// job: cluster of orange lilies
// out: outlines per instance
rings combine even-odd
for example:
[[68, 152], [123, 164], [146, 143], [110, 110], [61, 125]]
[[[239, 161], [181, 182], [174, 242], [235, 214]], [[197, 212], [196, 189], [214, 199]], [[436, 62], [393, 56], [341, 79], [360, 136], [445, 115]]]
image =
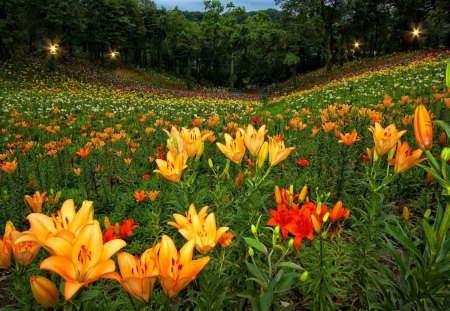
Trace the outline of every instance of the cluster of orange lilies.
[[[35, 259], [41, 246], [51, 255], [41, 261], [40, 268], [56, 273], [65, 280], [64, 291], [65, 300], [69, 300], [84, 286], [101, 278], [117, 280], [127, 293], [145, 303], [150, 302], [154, 284], [158, 278], [166, 295], [170, 298], [175, 296], [195, 278], [210, 260], [208, 256], [193, 260], [194, 248], [204, 255], [219, 243], [225, 248], [230, 245], [234, 235], [228, 232], [229, 227], [222, 227], [216, 230], [215, 213], [207, 214], [207, 206], [198, 213], [192, 204], [185, 216], [174, 214], [175, 222], [170, 224], [177, 227], [187, 242], [179, 251], [170, 237], [164, 235], [159, 243], [145, 251], [140, 258], [125, 252], [120, 252], [117, 257], [120, 273], [116, 272], [116, 263], [110, 258], [125, 246], [126, 242], [120, 238], [104, 239], [99, 222], [94, 219], [93, 201], [84, 201], [77, 211], [73, 200], [66, 200], [56, 214], [49, 216], [39, 212], [32, 213], [27, 216], [30, 226], [29, 230], [18, 233], [11, 221], [7, 222], [3, 238], [0, 242], [0, 269], [7, 269], [11, 267], [11, 253], [19, 265], [26, 267]], [[33, 294], [37, 302], [47, 307], [56, 307], [59, 303], [57, 287], [49, 280], [42, 276], [32, 276], [30, 282]]]

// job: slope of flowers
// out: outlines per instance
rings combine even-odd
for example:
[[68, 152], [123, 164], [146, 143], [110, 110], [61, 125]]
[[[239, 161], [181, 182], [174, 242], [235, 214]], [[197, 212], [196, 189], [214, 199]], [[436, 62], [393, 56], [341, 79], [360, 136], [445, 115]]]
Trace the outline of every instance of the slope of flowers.
[[135, 84], [102, 77], [97, 84], [90, 77], [78, 78], [24, 71], [3, 73], [0, 88], [0, 230], [5, 233], [0, 241], [1, 306], [18, 309], [45, 307], [92, 310], [169, 309], [228, 310], [245, 309], [266, 310], [287, 308], [312, 310], [359, 309], [382, 308], [392, 310], [443, 310], [448, 303], [450, 202], [449, 127], [439, 120], [450, 121], [450, 90], [444, 79], [446, 53], [357, 75], [310, 91], [289, 96], [272, 105], [241, 99], [215, 99], [208, 96], [180, 97], [143, 90]]

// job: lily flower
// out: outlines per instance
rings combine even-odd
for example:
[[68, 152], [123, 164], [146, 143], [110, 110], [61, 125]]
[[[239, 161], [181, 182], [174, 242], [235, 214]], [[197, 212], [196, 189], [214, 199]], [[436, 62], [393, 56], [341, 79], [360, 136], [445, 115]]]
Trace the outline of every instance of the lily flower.
[[209, 261], [211, 257], [207, 256], [192, 261], [193, 251], [195, 244], [195, 240], [188, 241], [178, 252], [174, 243], [168, 236], [164, 235], [162, 238], [159, 253], [158, 263], [159, 265], [159, 280], [166, 295], [170, 298], [174, 297], [192, 281], [193, 281], [200, 272]]
[[10, 268], [11, 264], [11, 260], [12, 244], [10, 238], [10, 233], [13, 229], [14, 231], [14, 226], [11, 221], [7, 221], [6, 225], [5, 226], [5, 230], [4, 235], [2, 240], [0, 240], [0, 269], [6, 269]]
[[340, 137], [340, 140], [338, 140], [338, 143], [342, 143], [346, 145], [346, 146], [350, 146], [351, 145], [360, 139], [357, 138], [357, 131], [354, 129], [352, 133], [348, 133], [342, 134], [344, 133], [339, 133]]
[[139, 258], [128, 253], [124, 252], [119, 253], [117, 257], [121, 276], [117, 279], [126, 292], [132, 296], [147, 304], [150, 304], [153, 288], [156, 280], [159, 274], [158, 263], [158, 258], [157, 254], [159, 250], [160, 244], [158, 244], [153, 248], [147, 249]]
[[281, 162], [284, 161], [295, 148], [295, 147], [286, 148], [284, 142], [285, 141], [278, 141], [273, 138], [274, 137], [269, 137], [269, 159], [270, 167], [272, 167]]
[[3, 161], [0, 166], [0, 169], [9, 174], [12, 174], [17, 168], [17, 164], [19, 164], [14, 160], [10, 162], [6, 161]]
[[22, 233], [22, 235], [17, 239], [16, 244], [25, 241], [35, 241], [43, 245], [52, 254], [52, 250], [46, 243], [48, 239], [54, 236], [66, 237], [68, 241], [72, 240], [75, 236], [75, 233], [84, 225], [93, 221], [93, 216], [94, 210], [92, 201], [83, 201], [82, 205], [76, 213], [74, 202], [73, 200], [66, 200], [56, 215], [52, 213], [51, 217], [40, 213], [33, 213], [27, 216], [27, 219], [30, 223], [30, 229]]
[[192, 219], [192, 226], [185, 226], [179, 230], [180, 234], [188, 241], [195, 240], [195, 247], [197, 251], [203, 254], [207, 253], [216, 246], [222, 236], [229, 228], [227, 227], [221, 227], [218, 229], [216, 229], [216, 222], [214, 213], [210, 213], [203, 222], [198, 216], [199, 215], [194, 215]]
[[249, 124], [246, 129], [247, 130], [240, 129], [240, 130], [244, 137], [245, 146], [247, 147], [252, 156], [256, 158], [258, 155], [259, 151], [263, 144], [265, 139], [265, 135], [267, 132], [265, 125], [262, 125], [257, 132], [253, 126], [254, 125]]
[[160, 159], [155, 159], [159, 169], [153, 171], [159, 174], [168, 180], [174, 182], [179, 182], [181, 178], [182, 171], [188, 167], [185, 163], [185, 158], [184, 160], [183, 154], [180, 153], [176, 155], [171, 152], [167, 152], [167, 161]]
[[329, 213], [329, 217], [331, 221], [333, 223], [343, 217], [344, 217], [347, 219], [349, 218], [350, 210], [347, 210], [343, 208], [343, 206], [342, 201], [338, 201], [333, 208]]
[[208, 206], [204, 206], [198, 213], [194, 204], [191, 204], [186, 214], [186, 216], [184, 216], [180, 214], [173, 214], [173, 215], [175, 222], [168, 222], [168, 224], [177, 228], [177, 229], [181, 229], [185, 227], [186, 226], [192, 227], [193, 218], [198, 216], [199, 221], [203, 223], [205, 219], [207, 214]]
[[6, 237], [6, 243], [11, 246], [11, 251], [13, 254], [15, 259], [21, 266], [26, 267], [33, 261], [37, 254], [40, 248], [40, 246], [37, 242], [33, 241], [27, 241], [19, 242], [17, 241], [21, 233], [16, 230], [12, 222], [8, 220], [7, 227], [8, 234]]
[[374, 127], [370, 127], [369, 130], [373, 133], [373, 137], [375, 145], [375, 150], [377, 157], [381, 157], [393, 148], [395, 147], [400, 138], [407, 130], [398, 131], [395, 124], [390, 125], [384, 129], [377, 121]]
[[82, 286], [86, 286], [100, 278], [107, 277], [111, 278], [111, 273], [115, 271], [115, 262], [109, 258], [126, 245], [125, 241], [118, 239], [112, 240], [104, 244], [103, 242], [101, 229], [98, 220], [83, 226], [72, 243], [60, 237], [52, 237], [48, 241], [54, 251], [54, 255], [47, 258], [41, 263], [40, 268], [44, 270], [49, 270], [59, 275], [65, 279], [64, 294], [66, 300], [69, 300]]
[[245, 143], [240, 131], [236, 131], [236, 138], [234, 139], [228, 134], [224, 134], [225, 140], [225, 146], [221, 143], [216, 143], [216, 144], [222, 153], [228, 158], [235, 163], [239, 165], [240, 164], [245, 153]]
[[398, 144], [395, 160], [394, 170], [395, 174], [399, 174], [404, 171], [412, 167], [425, 160], [426, 158], [420, 159], [423, 151], [420, 149], [413, 151], [407, 142], [401, 143], [399, 140]]
[[414, 121], [414, 131], [417, 143], [420, 149], [425, 150], [429, 150], [432, 148], [433, 140], [433, 131], [431, 119], [429, 114], [426, 109], [423, 105], [419, 105], [415, 110]]
[[184, 143], [185, 149], [189, 158], [193, 158], [197, 156], [198, 151], [205, 147], [204, 146], [204, 140], [210, 136], [212, 134], [208, 133], [204, 134], [206, 135], [202, 135], [198, 127], [194, 127], [193, 129], [187, 129], [183, 127], [182, 126], [181, 133], [179, 133], [179, 135], [180, 136]]
[[26, 195], [24, 197], [26, 201], [34, 213], [41, 213], [42, 209], [42, 205], [46, 202], [46, 192], [42, 193], [42, 196], [39, 191], [37, 191], [32, 195], [34, 196]]

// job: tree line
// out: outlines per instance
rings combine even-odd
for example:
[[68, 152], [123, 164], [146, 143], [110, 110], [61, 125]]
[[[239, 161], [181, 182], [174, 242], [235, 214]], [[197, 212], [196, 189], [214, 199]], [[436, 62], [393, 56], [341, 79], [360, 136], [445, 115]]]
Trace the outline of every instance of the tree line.
[[46, 44], [57, 42], [66, 55], [75, 54], [85, 54], [93, 62], [107, 64], [111, 51], [117, 51], [121, 62], [138, 66], [159, 69], [186, 76], [188, 82], [192, 80], [235, 88], [242, 88], [251, 85], [264, 85], [281, 81], [292, 75], [325, 66], [329, 67], [363, 56], [374, 56], [415, 49], [438, 49], [450, 47], [450, 0], [275, 0], [282, 9], [253, 12], [246, 12], [244, 8], [229, 3], [224, 5], [218, 0], [204, 0], [205, 12], [182, 12], [176, 8], [172, 10], [158, 9], [152, 0], [0, 0], [0, 59], [5, 60], [42, 50]]

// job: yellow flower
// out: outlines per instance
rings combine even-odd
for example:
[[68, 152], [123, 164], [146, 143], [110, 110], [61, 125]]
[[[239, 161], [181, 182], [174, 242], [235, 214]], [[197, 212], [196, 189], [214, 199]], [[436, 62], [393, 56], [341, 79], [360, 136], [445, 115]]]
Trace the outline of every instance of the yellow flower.
[[42, 276], [36, 276], [32, 275], [30, 279], [30, 283], [33, 295], [36, 301], [43, 306], [49, 308], [53, 308], [57, 306], [58, 302], [58, 290], [56, 286], [53, 282], [46, 278]]
[[377, 157], [381, 157], [397, 145], [397, 143], [402, 135], [407, 132], [406, 130], [398, 131], [395, 124], [392, 124], [385, 128], [385, 129], [377, 122], [374, 127], [370, 127], [369, 130], [373, 133], [373, 137], [375, 146], [375, 150]]
[[179, 182], [181, 178], [182, 171], [188, 167], [185, 163], [185, 159], [183, 159], [183, 154], [180, 153], [176, 155], [170, 151], [167, 155], [167, 161], [159, 159], [155, 159], [159, 169], [153, 171], [159, 174], [170, 181], [175, 182]]
[[278, 141], [272, 137], [269, 137], [269, 159], [270, 167], [272, 167], [281, 162], [284, 161], [295, 148], [294, 147], [286, 148], [284, 144], [284, 141]]
[[44, 246], [52, 255], [54, 250], [46, 243], [48, 239], [54, 236], [64, 237], [68, 240], [74, 239], [76, 231], [84, 225], [93, 221], [93, 216], [94, 210], [92, 201], [83, 201], [82, 205], [76, 213], [74, 202], [73, 200], [66, 200], [58, 212], [56, 217], [54, 213], [50, 217], [40, 213], [33, 213], [27, 216], [27, 219], [30, 223], [30, 229], [21, 235], [16, 242], [34, 241]]
[[204, 148], [204, 140], [210, 136], [212, 134], [208, 133], [204, 134], [206, 135], [202, 135], [198, 127], [191, 129], [190, 130], [183, 127], [182, 126], [181, 133], [179, 133], [179, 137], [183, 140], [184, 146], [189, 158], [191, 158], [196, 157], [197, 153]]
[[245, 147], [246, 146], [253, 157], [257, 157], [259, 151], [263, 144], [265, 139], [265, 135], [267, 132], [265, 125], [262, 125], [257, 132], [253, 126], [254, 125], [249, 124], [246, 129], [247, 130], [240, 129], [240, 130], [244, 136]]
[[195, 279], [198, 274], [210, 260], [209, 255], [196, 260], [192, 260], [195, 243], [194, 239], [188, 242], [178, 252], [172, 240], [168, 236], [164, 235], [162, 238], [159, 253], [158, 263], [159, 265], [159, 279], [165, 293], [170, 298], [176, 296], [179, 292], [185, 288], [189, 283]]
[[236, 138], [234, 139], [228, 134], [224, 134], [225, 140], [225, 145], [224, 145], [220, 143], [216, 143], [216, 144], [223, 154], [228, 158], [235, 163], [239, 165], [240, 164], [245, 153], [245, 143], [243, 138], [241, 135], [240, 131], [236, 131]]
[[150, 302], [155, 281], [159, 274], [158, 263], [158, 258], [157, 254], [159, 250], [160, 244], [158, 244], [153, 248], [148, 249], [142, 254], [140, 259], [136, 256], [132, 256], [131, 254], [124, 252], [119, 253], [117, 257], [121, 276], [118, 280], [127, 293], [147, 304]]
[[186, 216], [184, 216], [180, 214], [173, 214], [173, 215], [175, 222], [168, 222], [168, 224], [177, 228], [180, 229], [184, 228], [185, 226], [192, 227], [193, 218], [196, 217], [202, 222], [203, 222], [207, 215], [208, 206], [204, 206], [198, 213], [194, 204], [191, 204], [186, 214]]
[[[13, 254], [15, 259], [21, 266], [26, 267], [33, 261], [37, 254], [40, 248], [40, 246], [37, 242], [33, 241], [24, 241], [20, 242], [18, 239], [22, 233], [16, 230], [12, 222], [8, 221], [6, 226], [5, 233], [5, 242], [10, 245]], [[6, 230], [8, 234], [6, 236]]]
[[46, 195], [47, 193], [45, 192], [41, 195], [39, 191], [37, 191], [32, 195], [34, 196], [26, 195], [24, 197], [26, 201], [34, 213], [41, 213], [43, 204], [46, 200]]
[[51, 244], [55, 255], [47, 258], [41, 263], [40, 268], [44, 270], [49, 270], [59, 275], [65, 279], [64, 295], [66, 300], [69, 300], [82, 286], [86, 286], [100, 278], [107, 277], [111, 278], [111, 273], [115, 271], [115, 263], [110, 257], [127, 244], [121, 239], [115, 239], [103, 244], [103, 238], [99, 223], [95, 220], [93, 223], [84, 225], [81, 229], [76, 237], [71, 243], [65, 239], [60, 237], [55, 237], [49, 238], [49, 244]]
[[395, 163], [394, 170], [395, 174], [398, 174], [412, 167], [425, 160], [426, 159], [420, 159], [423, 151], [419, 149], [413, 151], [407, 142], [401, 143], [399, 140], [395, 159]]
[[196, 214], [192, 218], [192, 226], [183, 226], [179, 231], [182, 236], [188, 241], [193, 240], [195, 241], [195, 247], [200, 253], [205, 254], [215, 247], [224, 233], [230, 228], [226, 227], [221, 227], [216, 230], [216, 222], [215, 217], [213, 212], [207, 216], [203, 222]]

